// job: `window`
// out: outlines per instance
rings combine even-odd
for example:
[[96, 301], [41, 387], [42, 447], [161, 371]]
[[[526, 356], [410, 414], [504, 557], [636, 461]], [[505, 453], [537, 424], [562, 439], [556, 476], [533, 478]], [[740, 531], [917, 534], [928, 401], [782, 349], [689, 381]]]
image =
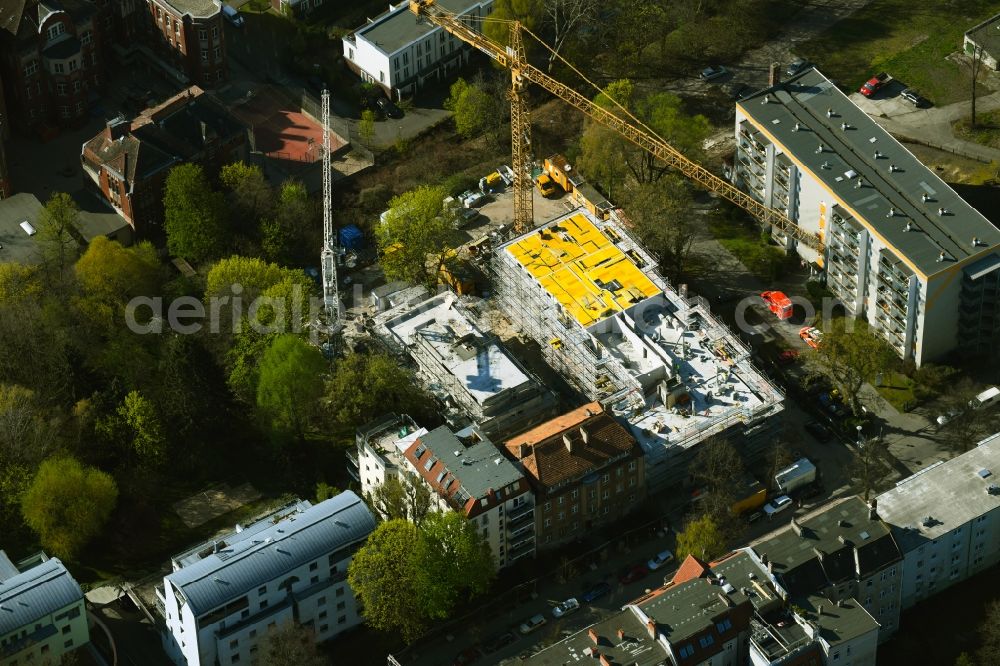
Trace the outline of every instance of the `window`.
[[71, 630], [71, 625], [67, 625], [62, 628], [61, 633], [64, 634], [69, 634]]
[[59, 106], [59, 113], [60, 117], [65, 118], [71, 118], [71, 112], [70, 107], [66, 106]]
[[207, 49], [202, 49], [201, 52], [201, 59], [202, 63], [206, 63], [206, 65], [209, 61], [209, 58]]
[[379, 76], [379, 80], [384, 83], [385, 79], [384, 74], [384, 72], [380, 71]]
[[720, 622], [716, 624], [716, 629], [720, 634], [732, 628], [732, 624], [730, 618], [726, 618]]
[[[95, 52], [91, 53], [91, 64], [96, 66], [97, 62], [97, 54], [98, 53]], [[95, 79], [96, 81], [96, 76]]]
[[342, 625], [347, 623], [346, 622], [347, 618], [346, 616], [339, 616], [338, 619], [338, 624]]
[[346, 601], [342, 601], [337, 603], [337, 610], [345, 610], [346, 608]]
[[577, 505], [573, 505], [571, 508], [571, 514], [576, 515], [578, 512], [578, 507]]
[[327, 611], [323, 610], [325, 611], [320, 612], [317, 617], [321, 620], [325, 619], [327, 616]]
[[310, 579], [310, 584], [317, 584], [319, 581], [319, 577], [318, 575], [316, 576], [312, 576]]
[[269, 603], [267, 599], [261, 599], [259, 603], [259, 609], [263, 609], [267, 607]]
[[607, 483], [610, 479], [610, 474], [606, 473], [605, 473], [602, 478], [603, 482]]
[[311, 562], [309, 566], [309, 571], [316, 571], [318, 568], [318, 562]]
[[623, 469], [620, 467], [619, 466], [616, 470], [616, 475], [617, 477], [621, 477], [623, 474]]
[[564, 504], [565, 497], [564, 496], [560, 496], [558, 499], [558, 504], [560, 505]]
[[578, 498], [579, 492], [577, 489], [574, 489], [571, 494], [572, 499], [574, 499], [574, 500]]
[[249, 638], [251, 638], [251, 639], [256, 637], [257, 633], [256, 629], [249, 631]]
[[230, 640], [229, 647], [232, 651], [233, 650], [238, 648], [238, 639]]
[[353, 49], [349, 48], [349, 59], [354, 59], [354, 56]]
[[213, 40], [217, 39], [219, 35], [218, 27], [213, 25], [211, 33], [212, 37]]
[[78, 68], [78, 64], [76, 59], [75, 58], [68, 61], [68, 68], [70, 72], [74, 71]]
[[263, 595], [267, 593], [267, 586], [265, 585], [258, 588], [258, 595]]
[[65, 67], [63, 63], [53, 63], [53, 72], [59, 74], [64, 73], [65, 71]]
[[65, 32], [65, 27], [63, 23], [60, 22], [53, 25], [49, 28], [47, 32], [48, 38], [50, 40], [54, 39], [61, 35]]
[[329, 627], [328, 624], [324, 624], [322, 625], [321, 625], [319, 630], [321, 633], [327, 631]]
[[73, 92], [75, 93], [80, 91], [81, 87], [81, 82], [78, 80], [73, 82]]
[[64, 642], [64, 648], [71, 648], [73, 645], [73, 641], [74, 640], [70, 639]]
[[240, 655], [238, 654], [234, 654], [231, 658], [231, 663], [238, 663], [240, 660]]
[[636, 463], [634, 460], [629, 462], [628, 466], [628, 470], [633, 472], [636, 468]]
[[544, 527], [549, 527], [551, 523], [551, 519], [547, 518], [545, 519], [544, 520]]
[[249, 615], [249, 609], [244, 609], [241, 613], [241, 619], [245, 619], [250, 616]]
[[33, 60], [24, 66], [24, 75], [27, 77], [33, 76], [37, 72], [38, 66], [38, 60]]
[[65, 96], [67, 91], [66, 84], [64, 83], [57, 83], [56, 88], [56, 92], [58, 96]]
[[221, 59], [221, 47], [215, 47], [213, 51], [214, 60], [217, 62]]
[[606, 500], [609, 498], [609, 492], [608, 490], [604, 490], [602, 494], [602, 498]]
[[42, 646], [40, 652], [42, 654], [47, 654], [50, 650], [50, 646], [47, 644], [43, 645]]
[[335, 596], [340, 597], [344, 596], [344, 589], [345, 588], [341, 587], [336, 590]]
[[702, 648], [706, 648], [714, 643], [714, 637], [710, 634], [705, 636], [704, 636], [699, 639], [699, 643]]
[[694, 650], [693, 645], [689, 644], [681, 647], [679, 651], [680, 658], [686, 658], [694, 654]]

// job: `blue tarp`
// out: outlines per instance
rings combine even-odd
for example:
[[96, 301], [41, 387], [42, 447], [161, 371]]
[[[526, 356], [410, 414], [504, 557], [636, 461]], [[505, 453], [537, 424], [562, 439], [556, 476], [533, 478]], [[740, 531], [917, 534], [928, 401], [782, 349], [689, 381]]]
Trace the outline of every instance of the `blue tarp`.
[[350, 250], [355, 250], [362, 249], [365, 245], [365, 241], [364, 234], [358, 226], [354, 225], [349, 225], [340, 229], [338, 235], [339, 245], [345, 249]]

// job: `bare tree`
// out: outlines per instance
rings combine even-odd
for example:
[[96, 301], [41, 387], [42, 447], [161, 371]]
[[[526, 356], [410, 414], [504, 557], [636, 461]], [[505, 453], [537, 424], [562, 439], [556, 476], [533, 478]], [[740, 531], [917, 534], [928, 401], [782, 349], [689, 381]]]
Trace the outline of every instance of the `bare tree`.
[[970, 380], [965, 379], [953, 385], [940, 401], [943, 413], [947, 420], [941, 427], [940, 434], [947, 446], [958, 455], [973, 448], [980, 439], [993, 431], [988, 413], [974, 408], [971, 402], [978, 392], [977, 386]]
[[553, 33], [552, 48], [548, 58], [548, 72], [552, 71], [557, 56], [565, 45], [569, 37], [585, 25], [595, 20], [597, 16], [598, 0], [544, 0], [544, 9], [547, 22], [551, 25]]
[[983, 57], [983, 48], [976, 44], [972, 44], [971, 63], [971, 113], [970, 124], [973, 129], [977, 127], [976, 109], [977, 95], [977, 88]]
[[880, 485], [889, 474], [890, 468], [886, 444], [881, 438], [872, 438], [858, 442], [852, 463], [852, 474], [860, 482], [863, 493], [863, 498], [865, 502], [869, 501], [872, 491], [878, 490]]

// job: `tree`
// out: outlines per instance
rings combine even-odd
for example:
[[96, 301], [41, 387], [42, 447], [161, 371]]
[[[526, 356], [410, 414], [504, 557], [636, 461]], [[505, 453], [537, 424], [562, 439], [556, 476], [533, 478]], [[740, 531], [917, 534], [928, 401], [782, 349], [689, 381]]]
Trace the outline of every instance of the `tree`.
[[[525, 28], [534, 32], [543, 17], [542, 0], [496, 0], [491, 18], [495, 20], [484, 22], [482, 28], [484, 35], [502, 45], [508, 45], [510, 41], [510, 21], [519, 21]], [[526, 48], [532, 46], [530, 42], [525, 44]]]
[[986, 605], [983, 619], [979, 627], [980, 648], [976, 655], [976, 661], [984, 665], [991, 665], [1000, 663], [1000, 600], [994, 599]]
[[947, 420], [940, 429], [940, 434], [949, 448], [957, 454], [964, 453], [975, 447], [982, 438], [994, 431], [988, 412], [974, 408], [971, 403], [979, 391], [978, 386], [966, 378], [952, 383], [948, 392], [944, 394], [939, 402], [944, 416]]
[[117, 409], [117, 415], [128, 430], [131, 449], [141, 460], [151, 464], [155, 464], [161, 461], [165, 453], [166, 439], [162, 422], [153, 403], [137, 391], [130, 391]]
[[432, 286], [436, 283], [439, 272], [447, 258], [446, 252], [449, 248], [449, 241], [457, 225], [457, 211], [442, 204], [447, 194], [441, 187], [421, 186], [392, 199], [385, 221], [376, 228], [376, 237], [386, 278], [390, 280], [400, 280]]
[[265, 255], [272, 261], [287, 263], [297, 259], [302, 260], [308, 244], [308, 252], [312, 253], [319, 244], [318, 237], [315, 243], [306, 243], [310, 236], [317, 233], [319, 220], [319, 208], [314, 201], [309, 198], [308, 192], [302, 183], [289, 178], [280, 187], [273, 217], [261, 221], [261, 242]]
[[[254, 257], [233, 256], [214, 263], [206, 278], [205, 299], [209, 313], [218, 312], [218, 319], [213, 332], [235, 333], [239, 330], [242, 320], [252, 314], [251, 309], [256, 307], [254, 326], [270, 326], [274, 329], [289, 332], [299, 331], [309, 314], [309, 297], [314, 284], [302, 270], [285, 268]], [[270, 300], [253, 305], [258, 296]], [[275, 321], [279, 315], [282, 321]]]
[[680, 280], [686, 267], [697, 231], [697, 226], [692, 214], [692, 199], [689, 187], [679, 177], [671, 176], [655, 184], [642, 184], [633, 189], [626, 198], [624, 207], [636, 231], [646, 248], [653, 252], [659, 259], [660, 265], [671, 280]]
[[195, 262], [200, 262], [219, 256], [225, 248], [225, 234], [226, 204], [224, 196], [212, 189], [201, 166], [191, 163], [185, 163], [172, 168], [167, 178], [164, 197], [165, 225], [168, 249], [171, 254]]
[[0, 464], [20, 463], [32, 469], [56, 447], [59, 428], [58, 420], [42, 405], [35, 392], [22, 386], [7, 384], [0, 384]]
[[417, 582], [420, 577], [415, 545], [419, 539], [419, 532], [414, 525], [404, 520], [391, 520], [379, 524], [353, 558], [348, 569], [348, 580], [351, 588], [360, 600], [366, 622], [377, 630], [399, 633], [405, 641], [411, 642], [421, 635], [427, 625], [427, 620], [422, 608]]
[[598, 0], [544, 0], [543, 4], [546, 21], [553, 34], [551, 45], [552, 49], [548, 57], [548, 70], [551, 74], [556, 57], [563, 49], [570, 38], [578, 34], [580, 30], [591, 25], [597, 17]]
[[394, 411], [411, 415], [419, 421], [430, 420], [435, 412], [431, 398], [418, 386], [412, 372], [398, 363], [394, 357], [383, 353], [353, 353], [337, 361], [326, 387], [324, 405], [334, 430], [351, 431], [359, 424], [368, 422], [385, 412], [387, 406], [391, 405]]
[[222, 167], [219, 176], [220, 181], [230, 194], [231, 216], [234, 221], [248, 220], [256, 222], [271, 214], [274, 207], [274, 194], [260, 167], [256, 165], [249, 165], [240, 160]]
[[291, 432], [302, 442], [323, 391], [323, 374], [328, 366], [321, 352], [293, 334], [284, 334], [275, 338], [261, 359], [256, 402], [261, 415], [268, 420], [275, 430]]
[[972, 129], [977, 128], [977, 89], [981, 71], [983, 58], [983, 49], [980, 45], [970, 42], [966, 47], [967, 54], [971, 46], [971, 65], [970, 69], [971, 77], [971, 106], [970, 125]]
[[40, 248], [42, 263], [46, 273], [53, 276], [61, 276], [64, 272], [76, 259], [79, 253], [79, 208], [75, 201], [66, 193], [53, 193], [41, 211], [37, 233], [37, 241]]
[[854, 451], [851, 466], [852, 476], [858, 480], [860, 484], [864, 501], [868, 502], [872, 492], [878, 490], [880, 485], [886, 478], [891, 470], [888, 451], [885, 443], [879, 436], [868, 439], [862, 438]]
[[371, 493], [366, 494], [365, 499], [372, 511], [383, 521], [398, 519], [408, 520], [420, 527], [432, 506], [431, 491], [412, 473], [404, 473], [402, 477], [389, 476], [384, 483], [375, 487]]
[[369, 109], [363, 110], [358, 125], [358, 132], [364, 145], [370, 146], [375, 133], [375, 127], [376, 117], [374, 112]]
[[93, 239], [85, 252], [76, 263], [75, 270], [77, 279], [84, 294], [105, 304], [122, 306], [134, 296], [153, 296], [159, 293], [163, 278], [163, 271], [154, 246], [147, 241], [127, 248], [115, 241], [99, 235]]
[[961, 652], [956, 659], [954, 666], [976, 666], [975, 662], [970, 655], [966, 652]]
[[830, 323], [824, 332], [822, 342], [808, 355], [807, 360], [814, 374], [822, 374], [830, 378], [839, 390], [855, 416], [858, 417], [862, 414], [860, 392], [865, 383], [873, 381], [878, 375], [888, 372], [896, 361], [894, 354], [885, 342], [862, 320], [849, 320], [842, 318]]
[[450, 94], [443, 104], [445, 108], [453, 113], [456, 129], [460, 135], [467, 139], [471, 139], [481, 135], [486, 125], [486, 118], [491, 106], [491, 101], [480, 87], [466, 82], [463, 78], [459, 78], [450, 86]]
[[727, 549], [727, 542], [722, 532], [718, 527], [714, 518], [708, 515], [704, 515], [688, 522], [683, 531], [677, 535], [676, 553], [678, 560], [682, 560], [690, 554], [703, 561], [708, 561], [725, 553]]
[[97, 469], [84, 466], [71, 457], [48, 458], [42, 463], [21, 500], [22, 514], [28, 525], [38, 534], [45, 549], [63, 559], [72, 560], [83, 546], [99, 533], [116, 505], [119, 490], [111, 476]]
[[232, 346], [227, 353], [226, 361], [229, 372], [227, 379], [227, 384], [235, 397], [242, 402], [249, 404], [255, 404], [259, 374], [259, 360], [274, 340], [276, 333], [264, 334], [254, 329], [247, 321], [243, 320], [238, 331], [235, 336]]
[[278, 627], [268, 630], [258, 642], [258, 649], [253, 664], [261, 666], [323, 666], [329, 662], [318, 650], [315, 629], [306, 628], [294, 620], [288, 620]]
[[449, 617], [457, 602], [483, 594], [488, 591], [496, 573], [496, 566], [490, 546], [482, 537], [475, 522], [454, 511], [429, 513], [421, 526], [421, 536], [417, 548], [419, 578], [417, 582], [424, 612], [429, 617], [435, 619], [445, 619]]

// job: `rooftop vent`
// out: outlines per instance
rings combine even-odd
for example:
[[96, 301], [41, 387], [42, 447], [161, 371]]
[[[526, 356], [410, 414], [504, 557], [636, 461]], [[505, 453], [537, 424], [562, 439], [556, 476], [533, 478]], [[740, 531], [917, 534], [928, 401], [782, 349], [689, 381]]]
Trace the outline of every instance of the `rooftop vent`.
[[981, 479], [986, 479], [992, 475], [992, 471], [986, 468], [982, 468], [977, 473]]
[[876, 160], [881, 159], [882, 155], [879, 150], [875, 150], [873, 154], [874, 159]]
[[974, 236], [972, 240], [972, 245], [973, 247], [977, 247], [979, 246], [981, 242], [979, 238]]
[[930, 199], [929, 195], [925, 193], [924, 192], [921, 196], [921, 200], [925, 203], [929, 201]]
[[824, 152], [824, 147], [822, 143], [817, 147], [816, 152], [818, 154], [820, 154]]
[[923, 527], [928, 528], [934, 525], [934, 521], [933, 517], [928, 515], [922, 519], [921, 524]]
[[938, 215], [941, 216], [945, 216], [950, 211], [942, 207], [938, 209]]
[[913, 228], [910, 222], [908, 221], [905, 226], [904, 230], [905, 232], [909, 232], [912, 231]]
[[800, 130], [800, 123], [796, 122], [794, 125], [794, 126], [792, 131], [797, 132]]
[[886, 217], [891, 218], [895, 216], [895, 211], [894, 207], [890, 207], [890, 208], [886, 216]]
[[765, 94], [764, 98], [763, 96], [762, 104], [769, 104], [770, 100], [770, 99], [769, 95]]
[[851, 126], [849, 124], [845, 123], [841, 123], [841, 127], [842, 131], [846, 131], [849, 129], [851, 129]]
[[36, 230], [30, 222], [24, 219], [19, 225], [22, 229], [28, 236], [32, 236], [36, 234]]
[[889, 173], [893, 173], [898, 170], [895, 164], [890, 164], [888, 168]]
[[944, 262], [946, 257], [945, 252], [941, 251], [943, 252], [940, 252], [938, 257], [937, 259], [937, 263], [939, 263]]
[[832, 108], [828, 108], [826, 114], [828, 118], [832, 118], [834, 116], [834, 112]]
[[986, 489], [987, 494], [992, 495], [1000, 495], [1000, 487], [996, 484], [990, 484]]

